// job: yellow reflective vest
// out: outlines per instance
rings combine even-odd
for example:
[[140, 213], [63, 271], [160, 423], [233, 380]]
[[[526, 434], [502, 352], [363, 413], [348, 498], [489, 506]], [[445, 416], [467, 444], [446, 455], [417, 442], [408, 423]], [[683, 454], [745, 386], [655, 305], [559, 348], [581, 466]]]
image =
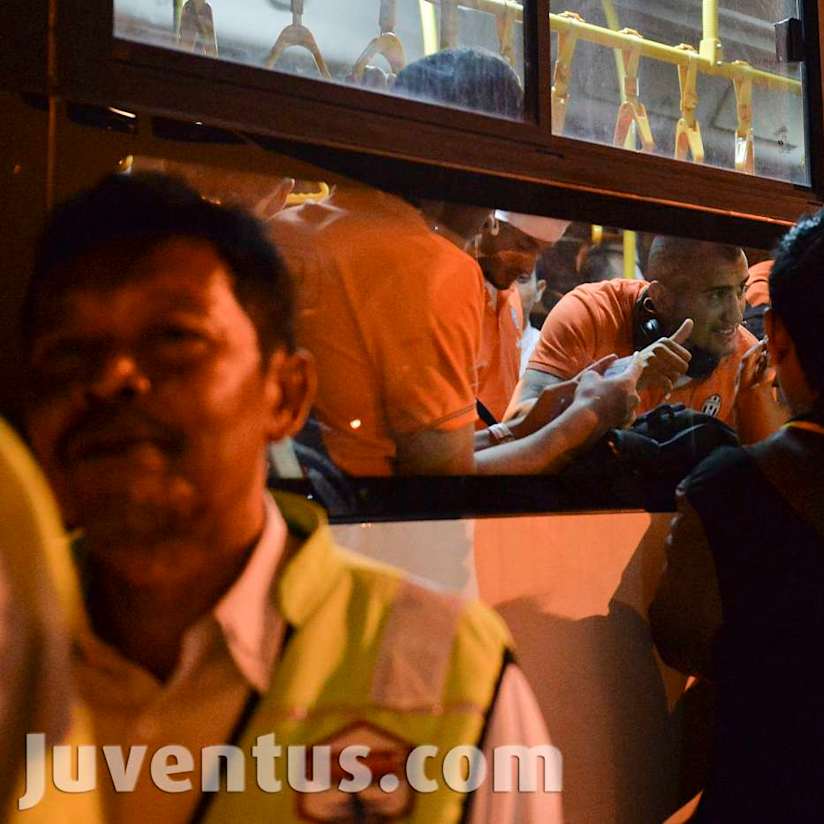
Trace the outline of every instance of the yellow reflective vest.
[[[299, 497], [277, 493], [274, 497], [293, 534], [307, 536], [298, 551], [289, 559], [275, 584], [275, 598], [289, 630], [273, 673], [270, 689], [251, 703], [233, 742], [245, 755], [244, 791], [205, 792], [195, 820], [201, 824], [235, 824], [239, 822], [368, 821], [387, 819], [418, 824], [447, 824], [461, 820], [468, 796], [460, 791], [460, 774], [466, 771], [466, 761], [444, 759], [455, 746], [479, 745], [511, 641], [502, 620], [490, 609], [421, 587], [390, 567], [374, 564], [335, 546], [323, 512]], [[340, 766], [339, 753], [351, 744], [370, 748], [358, 761], [371, 773], [373, 783], [354, 794], [339, 790], [340, 780], [354, 777]], [[324, 779], [323, 769], [314, 775], [307, 767], [313, 746], [326, 746], [331, 756], [330, 789], [312, 793], [302, 782], [307, 778]], [[425, 792], [416, 792], [408, 781], [406, 763], [413, 750], [413, 758], [426, 783]], [[252, 754], [264, 744], [282, 748], [276, 759], [256, 759]], [[97, 819], [76, 818], [77, 824], [96, 824]], [[298, 780], [290, 782], [290, 769], [299, 771]], [[392, 791], [384, 793], [382, 779]]]
[[[70, 707], [68, 636], [82, 615], [82, 601], [69, 545], [54, 498], [43, 475], [25, 445], [7, 423], [0, 418], [0, 604], [7, 612], [0, 619], [11, 622], [11, 639], [2, 638], [8, 627], [0, 627], [0, 726], [5, 738], [0, 744], [0, 822], [26, 821], [30, 824], [98, 824], [101, 820], [98, 798], [93, 794], [64, 795], [51, 790], [36, 807], [21, 814], [17, 809], [17, 799], [24, 795], [23, 737], [27, 731], [48, 732], [52, 743], [80, 744], [89, 742], [91, 726], [81, 707]], [[45, 770], [51, 776], [51, 762], [48, 758]], [[12, 650], [6, 649], [5, 641], [11, 640]]]
[[[328, 745], [333, 755], [348, 744], [368, 744], [372, 754], [364, 760], [378, 782], [381, 773], [391, 772], [400, 780], [397, 791], [385, 794], [377, 784], [353, 797], [334, 788], [322, 793], [299, 793], [287, 785], [284, 765], [280, 766], [281, 792], [267, 793], [257, 787], [255, 763], [247, 759], [246, 791], [242, 794], [224, 793], [214, 796], [203, 819], [208, 824], [266, 821], [334, 820], [345, 811], [351, 811], [351, 820], [380, 820], [377, 816], [398, 816], [399, 821], [446, 824], [460, 821], [466, 796], [449, 788], [443, 777], [443, 758], [455, 746], [479, 744], [510, 641], [502, 620], [489, 609], [434, 592], [409, 581], [397, 571], [365, 561], [334, 546], [322, 511], [293, 496], [274, 496], [292, 532], [309, 536], [277, 581], [277, 604], [291, 631], [277, 665], [270, 690], [261, 699], [237, 744], [248, 754], [260, 736], [273, 732], [278, 746]], [[435, 792], [416, 793], [406, 783], [404, 756], [422, 744], [435, 747], [438, 755], [425, 762], [425, 776], [437, 784]]]

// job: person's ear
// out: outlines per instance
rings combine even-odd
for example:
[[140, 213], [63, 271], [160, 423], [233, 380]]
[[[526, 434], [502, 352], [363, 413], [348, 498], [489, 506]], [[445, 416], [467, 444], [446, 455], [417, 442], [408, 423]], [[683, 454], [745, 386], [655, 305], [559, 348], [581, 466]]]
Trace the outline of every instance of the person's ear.
[[769, 354], [770, 362], [774, 366], [780, 366], [785, 362], [789, 354], [794, 353], [794, 344], [781, 320], [769, 306], [765, 311], [764, 322], [767, 349]]
[[647, 296], [654, 306], [656, 316], [662, 321], [666, 321], [672, 313], [673, 305], [673, 296], [671, 291], [666, 285], [659, 281], [654, 280], [650, 282], [647, 291]]
[[266, 400], [269, 421], [268, 432], [268, 440], [276, 442], [296, 434], [303, 426], [310, 412], [317, 391], [317, 375], [314, 360], [307, 351], [299, 349], [291, 353], [279, 347], [270, 357], [266, 373]]

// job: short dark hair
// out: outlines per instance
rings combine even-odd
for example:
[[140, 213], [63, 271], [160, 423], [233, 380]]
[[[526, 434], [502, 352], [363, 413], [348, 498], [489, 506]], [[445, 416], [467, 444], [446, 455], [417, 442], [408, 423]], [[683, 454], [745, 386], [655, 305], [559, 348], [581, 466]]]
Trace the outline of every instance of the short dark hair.
[[735, 265], [745, 254], [740, 247], [706, 241], [701, 241], [678, 237], [661, 235], [654, 238], [650, 248], [647, 264], [646, 275], [649, 280], [658, 280], [671, 288], [689, 284], [691, 271], [698, 265], [710, 260]]
[[795, 345], [799, 362], [809, 385], [817, 394], [824, 391], [824, 299], [824, 209], [812, 216], [804, 218], [784, 236], [779, 245], [769, 280], [770, 301], [772, 309], [781, 320]]
[[523, 91], [518, 76], [509, 64], [496, 54], [477, 48], [450, 48], [431, 54], [408, 65], [398, 73], [393, 91], [411, 97], [431, 100], [441, 103], [517, 119], [523, 115]]
[[[241, 209], [211, 203], [178, 178], [157, 173], [113, 174], [92, 188], [78, 194], [56, 208], [50, 217], [38, 243], [33, 273], [27, 288], [22, 317], [23, 344], [28, 348], [36, 332], [44, 303], [76, 287], [97, 285], [90, 274], [84, 281], [83, 271], [67, 273], [68, 264], [89, 253], [120, 243], [139, 242], [145, 252], [172, 237], [188, 237], [210, 242], [228, 265], [232, 275], [234, 295], [255, 325], [262, 355], [267, 356], [279, 345], [294, 349], [293, 310], [293, 291], [287, 269], [257, 219]], [[113, 272], [104, 286], [116, 285], [119, 273]]]

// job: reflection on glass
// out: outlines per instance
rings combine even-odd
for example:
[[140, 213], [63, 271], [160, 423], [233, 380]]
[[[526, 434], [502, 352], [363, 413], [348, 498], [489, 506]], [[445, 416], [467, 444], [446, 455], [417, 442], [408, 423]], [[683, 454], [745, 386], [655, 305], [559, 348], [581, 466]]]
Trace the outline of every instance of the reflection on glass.
[[562, 135], [798, 183], [809, 182], [803, 102], [804, 63], [778, 61], [774, 23], [799, 15], [797, 0], [568, 0], [551, 17], [554, 70], [553, 99], [553, 133]]
[[[763, 264], [749, 280], [748, 267], [762, 258], [738, 248], [649, 235], [451, 202], [423, 200], [349, 181], [304, 180], [137, 157], [132, 169], [180, 174], [208, 200], [241, 206], [259, 216], [291, 273], [296, 289], [296, 335], [299, 344], [314, 355], [319, 386], [309, 424], [298, 437], [297, 464], [330, 474], [333, 483], [350, 476], [558, 473], [609, 431], [627, 425], [637, 385], [642, 414], [665, 402], [680, 403], [732, 425], [746, 443], [766, 436], [785, 420], [760, 363], [753, 331], [764, 309]], [[662, 360], [654, 353], [664, 339], [676, 335], [675, 358]], [[278, 466], [291, 465], [281, 449], [271, 455]], [[641, 351], [640, 370], [631, 355]]]
[[[115, 34], [121, 38], [293, 74], [315, 77], [392, 93], [397, 76], [405, 66], [445, 49], [463, 47], [482, 49], [502, 57], [524, 81], [522, 6], [513, 2], [492, 3], [457, 0], [331, 0], [127, 0], [114, 0]], [[498, 116], [521, 117], [521, 112], [500, 111], [484, 99], [438, 100], [443, 104], [479, 110]], [[408, 90], [395, 89], [396, 93], [413, 94]]]

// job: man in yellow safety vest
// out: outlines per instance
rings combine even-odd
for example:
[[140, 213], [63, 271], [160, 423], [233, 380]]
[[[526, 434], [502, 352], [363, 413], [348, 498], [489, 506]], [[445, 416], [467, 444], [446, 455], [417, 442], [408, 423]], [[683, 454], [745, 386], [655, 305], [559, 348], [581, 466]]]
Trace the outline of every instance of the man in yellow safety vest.
[[[91, 719], [90, 749], [52, 754], [36, 729], [27, 738], [24, 780], [15, 813], [25, 821], [46, 803], [80, 793], [96, 794], [109, 822], [268, 821], [551, 822], [560, 821], [560, 764], [528, 685], [511, 659], [507, 629], [491, 610], [434, 592], [335, 547], [321, 510], [298, 497], [264, 494], [265, 445], [292, 435], [303, 423], [316, 386], [311, 358], [293, 346], [291, 291], [285, 268], [253, 218], [238, 210], [209, 203], [183, 184], [159, 175], [114, 176], [57, 209], [42, 239], [24, 310], [23, 327], [31, 383], [25, 417], [29, 439], [56, 493], [63, 520], [81, 535], [76, 547], [86, 613], [74, 631], [71, 667], [80, 713]], [[515, 772], [524, 780], [524, 751], [541, 756], [537, 786], [512, 786]]]

